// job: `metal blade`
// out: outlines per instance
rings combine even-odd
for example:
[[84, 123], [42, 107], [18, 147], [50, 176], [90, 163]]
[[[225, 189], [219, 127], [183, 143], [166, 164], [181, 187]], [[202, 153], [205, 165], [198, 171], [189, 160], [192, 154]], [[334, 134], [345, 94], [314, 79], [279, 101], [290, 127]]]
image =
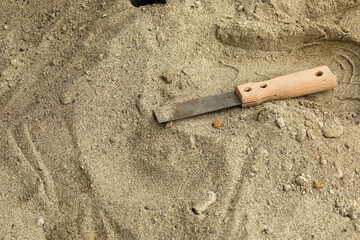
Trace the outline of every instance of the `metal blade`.
[[240, 105], [241, 103], [237, 96], [235, 92], [228, 92], [230, 93], [218, 94], [220, 95], [209, 96], [181, 103], [170, 105], [165, 106], [155, 111], [155, 115], [157, 119], [158, 123], [164, 123], [170, 121], [176, 120], [215, 111]]

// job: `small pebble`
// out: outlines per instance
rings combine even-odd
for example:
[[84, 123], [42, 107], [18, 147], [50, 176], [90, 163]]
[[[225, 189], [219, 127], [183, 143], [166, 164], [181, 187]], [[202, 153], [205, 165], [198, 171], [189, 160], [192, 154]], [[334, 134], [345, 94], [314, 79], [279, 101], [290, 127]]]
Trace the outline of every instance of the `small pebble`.
[[163, 73], [161, 76], [161, 78], [165, 83], [169, 84], [173, 82], [175, 78], [175, 74], [172, 72], [165, 72], [167, 73]]
[[295, 183], [299, 185], [300, 186], [304, 186], [306, 185], [308, 181], [305, 177], [300, 175], [301, 176], [296, 177], [295, 179]]
[[348, 216], [349, 213], [345, 207], [340, 207], [339, 210], [339, 214], [344, 217]]
[[213, 122], [212, 125], [214, 128], [219, 128], [221, 126], [221, 122], [218, 120], [217, 120]]
[[296, 134], [296, 139], [298, 142], [302, 142], [306, 140], [306, 130], [304, 129], [299, 129]]
[[306, 134], [310, 139], [314, 140], [315, 139], [315, 135], [313, 129], [307, 129]]
[[287, 192], [291, 190], [292, 188], [293, 187], [289, 184], [287, 184], [283, 186], [284, 191]]
[[65, 93], [60, 95], [60, 99], [61, 103], [65, 105], [70, 103], [71, 102], [71, 98], [68, 96], [69, 95]]
[[344, 175], [341, 169], [339, 169], [336, 175], [337, 178], [340, 179], [344, 176]]
[[209, 191], [206, 198], [199, 202], [194, 204], [192, 211], [196, 214], [200, 214], [207, 209], [210, 205], [216, 201], [216, 194], [214, 193], [215, 192]]
[[348, 214], [348, 217], [353, 220], [357, 219], [358, 215], [354, 209], [352, 208], [351, 208]]
[[139, 45], [138, 45], [136, 46], [136, 50], [138, 50], [142, 47]]
[[10, 62], [11, 65], [16, 66], [18, 63], [19, 62], [15, 59], [11, 59]]
[[281, 129], [283, 129], [285, 127], [285, 123], [284, 118], [279, 118], [275, 120], [275, 124]]
[[137, 99], [136, 103], [136, 107], [138, 111], [141, 114], [139, 115], [144, 115], [148, 112], [147, 111], [146, 105], [143, 99], [142, 98], [138, 98], [140, 99]]
[[313, 187], [318, 190], [319, 190], [324, 187], [324, 184], [317, 182], [315, 183], [314, 183]]
[[325, 156], [320, 156], [320, 164], [322, 165], [326, 165], [327, 164], [327, 160], [323, 157]]
[[325, 137], [330, 138], [336, 138], [340, 137], [343, 133], [344, 130], [342, 125], [337, 121], [336, 121], [329, 123], [325, 124], [323, 128], [322, 127], [322, 132]]
[[44, 218], [40, 217], [37, 221], [37, 223], [36, 221], [37, 226], [43, 226], [44, 224]]

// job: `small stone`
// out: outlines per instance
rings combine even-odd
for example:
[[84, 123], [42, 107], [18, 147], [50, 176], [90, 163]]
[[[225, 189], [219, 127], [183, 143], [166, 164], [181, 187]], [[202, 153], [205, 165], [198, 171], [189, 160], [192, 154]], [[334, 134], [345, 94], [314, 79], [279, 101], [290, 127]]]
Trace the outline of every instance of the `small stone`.
[[343, 133], [344, 130], [342, 125], [337, 121], [336, 121], [329, 123], [325, 124], [323, 128], [322, 127], [322, 132], [325, 137], [330, 138], [336, 138], [340, 137]]
[[146, 114], [147, 108], [146, 110], [146, 105], [143, 99], [142, 98], [138, 98], [136, 102], [136, 107], [137, 109], [140, 114], [141, 115], [142, 115]]
[[200, 214], [207, 209], [210, 205], [216, 201], [216, 194], [214, 192], [210, 191], [209, 191], [206, 198], [199, 201], [200, 202], [195, 203], [192, 209], [192, 211], [196, 214]]
[[236, 9], [238, 10], [236, 11], [244, 11], [244, 6], [242, 5], [238, 5]]
[[213, 122], [212, 125], [214, 128], [219, 128], [221, 126], [221, 122], [218, 120], [217, 120]]
[[39, 226], [43, 226], [44, 224], [44, 219], [45, 218], [41, 217], [37, 220], [36, 225]]
[[306, 140], [306, 131], [305, 129], [301, 129], [297, 131], [296, 135], [296, 139], [298, 142], [302, 142]]
[[12, 66], [16, 66], [18, 63], [19, 62], [15, 59], [11, 59], [10, 62], [10, 63]]
[[60, 95], [60, 99], [61, 103], [65, 105], [70, 103], [71, 102], [71, 98], [68, 96], [69, 95], [65, 93]]
[[295, 183], [299, 185], [300, 186], [304, 186], [306, 185], [308, 181], [305, 177], [300, 175], [301, 176], [296, 177], [295, 179]]
[[293, 187], [289, 184], [285, 184], [283, 187], [283, 190], [286, 192], [290, 191], [292, 188]]
[[358, 216], [356, 212], [353, 208], [351, 208], [348, 214], [348, 217], [353, 220], [357, 219]]
[[167, 73], [163, 73], [161, 76], [161, 78], [165, 83], [169, 84], [173, 82], [175, 77], [175, 74], [171, 72], [165, 72]]
[[346, 217], [349, 213], [345, 207], [340, 207], [339, 210], [339, 214], [344, 217]]
[[327, 163], [327, 161], [324, 156], [320, 156], [320, 164], [322, 165], [326, 165]]
[[313, 129], [307, 129], [306, 134], [310, 139], [314, 140], [315, 139], [315, 135]]
[[285, 127], [285, 123], [284, 118], [279, 118], [275, 120], [275, 124], [281, 129], [283, 129]]
[[324, 187], [324, 184], [317, 182], [315, 183], [314, 183], [313, 187], [318, 190], [319, 190]]
[[344, 175], [341, 169], [339, 169], [336, 175], [337, 178], [340, 179], [344, 176]]

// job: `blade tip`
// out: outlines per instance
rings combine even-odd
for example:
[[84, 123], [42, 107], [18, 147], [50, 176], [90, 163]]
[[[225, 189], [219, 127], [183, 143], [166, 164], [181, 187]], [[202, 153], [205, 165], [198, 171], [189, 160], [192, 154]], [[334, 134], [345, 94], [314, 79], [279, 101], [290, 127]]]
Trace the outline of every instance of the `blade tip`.
[[162, 116], [164, 115], [156, 111], [153, 111], [155, 118], [159, 124], [168, 122], [168, 120], [164, 120], [164, 118]]

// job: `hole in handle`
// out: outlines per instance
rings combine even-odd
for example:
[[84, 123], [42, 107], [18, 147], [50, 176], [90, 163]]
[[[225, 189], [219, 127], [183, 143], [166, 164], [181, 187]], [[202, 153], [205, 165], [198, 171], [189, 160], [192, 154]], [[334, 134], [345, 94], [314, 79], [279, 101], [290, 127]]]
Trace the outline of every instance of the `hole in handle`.
[[253, 89], [251, 87], [247, 87], [243, 90], [246, 92], [249, 92]]
[[319, 70], [320, 71], [316, 71], [315, 74], [314, 72], [315, 76], [319, 77], [323, 75], [323, 71]]
[[261, 87], [259, 88], [265, 88], [269, 86], [267, 84], [263, 84], [259, 86]]

